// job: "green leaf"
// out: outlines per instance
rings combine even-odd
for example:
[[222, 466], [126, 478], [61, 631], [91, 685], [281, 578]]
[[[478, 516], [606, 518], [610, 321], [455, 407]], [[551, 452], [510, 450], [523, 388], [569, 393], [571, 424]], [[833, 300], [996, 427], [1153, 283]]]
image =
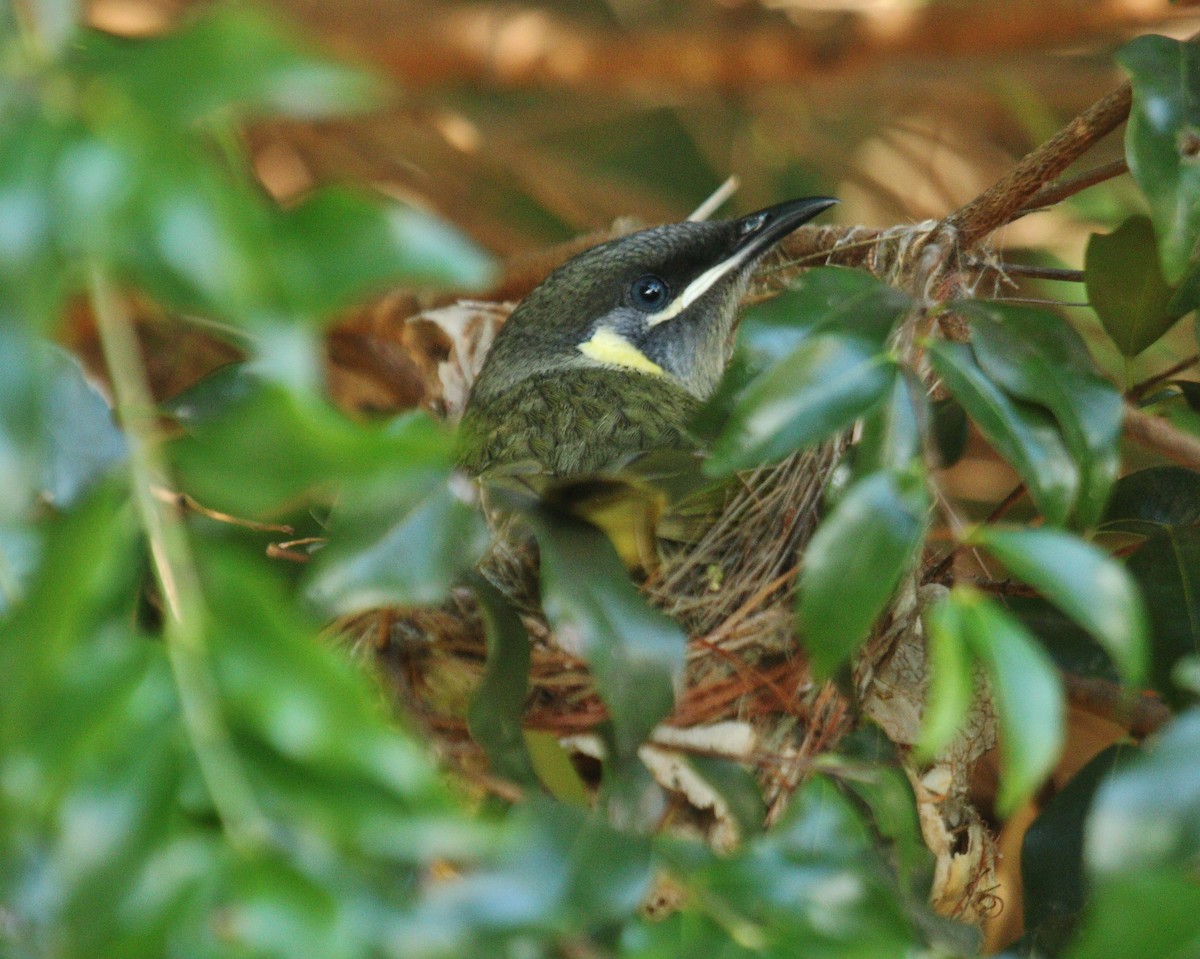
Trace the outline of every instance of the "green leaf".
[[917, 746], [918, 754], [925, 759], [933, 759], [949, 744], [962, 727], [971, 705], [975, 690], [975, 661], [966, 638], [966, 605], [944, 599], [927, 608], [923, 616], [928, 638], [928, 652], [931, 675], [920, 740]]
[[1073, 328], [1051, 313], [1008, 304], [968, 302], [961, 311], [971, 319], [972, 347], [982, 371], [1010, 396], [1046, 407], [1053, 415], [1080, 472], [1080, 487], [1074, 508], [1076, 523], [1088, 528], [1097, 522], [1109, 495], [1119, 467], [1119, 444], [1124, 415], [1120, 392], [1096, 372], [1083, 340]]
[[811, 337], [750, 384], [736, 402], [723, 431], [714, 442], [705, 469], [712, 475], [725, 475], [748, 467], [775, 460], [818, 441], [852, 423], [886, 393], [894, 379], [894, 363], [859, 341], [826, 335]]
[[417, 209], [344, 188], [326, 188], [307, 197], [303, 202], [279, 214], [274, 247], [280, 286], [297, 314], [329, 321], [334, 311], [403, 282], [482, 287], [492, 278], [493, 267], [491, 259], [444, 222]]
[[522, 730], [522, 717], [527, 696], [530, 661], [530, 641], [520, 617], [499, 591], [481, 576], [474, 576], [471, 583], [485, 625], [487, 648], [487, 661], [484, 675], [470, 702], [467, 718], [470, 735], [486, 751], [492, 774], [526, 785], [533, 785], [539, 780]]
[[940, 341], [929, 345], [929, 355], [936, 370], [997, 452], [1016, 469], [1029, 488], [1031, 497], [1048, 521], [1057, 525], [1066, 521], [1074, 503], [1079, 484], [1079, 475], [1054, 422], [1042, 408], [1013, 399], [985, 373], [969, 347], [963, 344]]
[[1154, 229], [1148, 217], [1134, 215], [1109, 235], [1091, 234], [1085, 253], [1085, 281], [1089, 301], [1112, 340], [1125, 357], [1134, 357], [1161, 338], [1182, 315], [1171, 310], [1174, 291], [1163, 276], [1155, 245]]
[[244, 7], [229, 6], [211, 11], [183, 29], [161, 37], [133, 42], [91, 31], [76, 54], [75, 65], [81, 79], [100, 78], [125, 92], [138, 109], [157, 114], [168, 124], [180, 126], [221, 113], [282, 113], [309, 119], [371, 107], [379, 101], [380, 85], [365, 72], [313, 55], [286, 30], [261, 13]]
[[1200, 473], [1179, 466], [1160, 466], [1144, 469], [1124, 476], [1117, 483], [1103, 518], [1102, 529], [1153, 535], [1163, 529], [1195, 525], [1200, 522]]
[[686, 638], [681, 628], [665, 614], [651, 608], [634, 587], [607, 538], [595, 527], [570, 519], [542, 515], [533, 517], [540, 553], [543, 609], [561, 644], [586, 658], [613, 723], [617, 763], [630, 759], [658, 722], [674, 707], [674, 691], [682, 677]]
[[351, 662], [346, 652], [318, 639], [317, 625], [302, 617], [265, 560], [253, 562], [227, 548], [206, 547], [199, 556], [205, 593], [222, 599], [212, 609], [211, 652], [223, 710], [259, 803], [282, 827], [298, 832], [305, 840], [394, 862], [416, 864], [434, 856], [476, 854], [487, 829], [457, 816], [438, 774], [416, 742], [396, 728], [382, 709], [378, 691], [366, 671]]
[[1135, 955], [1159, 959], [1189, 959], [1200, 953], [1200, 888], [1190, 873], [1162, 872], [1130, 875], [1101, 885], [1089, 904], [1086, 921], [1075, 943], [1063, 954], [1065, 959], [1129, 959]]
[[1146, 753], [1114, 774], [1098, 791], [1087, 825], [1085, 840], [1085, 857], [1093, 878], [1102, 882], [1124, 874], [1135, 874], [1150, 870], [1182, 869], [1192, 871], [1200, 851], [1200, 710], [1192, 709], [1178, 717], [1148, 748]]
[[945, 602], [961, 604], [962, 641], [966, 642], [987, 676], [999, 720], [1001, 760], [1001, 776], [996, 808], [1003, 816], [1011, 813], [1034, 793], [1056, 765], [1065, 736], [1065, 704], [1063, 691], [1055, 666], [1036, 641], [1018, 621], [993, 602], [970, 588], [956, 587]]
[[1024, 896], [1026, 929], [1033, 931], [1047, 922], [1059, 924], [1070, 920], [1083, 909], [1087, 890], [1084, 873], [1083, 848], [1085, 821], [1095, 795], [1102, 783], [1130, 757], [1130, 747], [1118, 744], [1104, 749], [1090, 760], [1041, 810], [1025, 834], [1022, 844], [1020, 865]]
[[748, 350], [758, 369], [789, 354], [806, 339], [819, 334], [833, 334], [862, 340], [874, 345], [876, 352], [882, 352], [893, 328], [911, 307], [911, 300], [902, 292], [864, 271], [835, 267], [819, 267], [805, 273], [794, 282], [791, 289], [764, 303], [751, 307], [740, 322], [738, 330], [739, 343]]
[[880, 405], [863, 423], [861, 437], [855, 449], [855, 470], [860, 476], [878, 470], [904, 470], [920, 459], [922, 451], [922, 435], [931, 420], [931, 410], [923, 386], [909, 368], [901, 368], [893, 383], [892, 389]]
[[414, 412], [380, 425], [353, 422], [317, 396], [264, 382], [244, 400], [233, 402], [219, 417], [199, 424], [191, 435], [176, 442], [172, 451], [186, 490], [208, 506], [240, 515], [261, 515], [295, 505], [302, 500], [327, 497], [338, 483], [375, 481], [390, 468], [398, 485], [404, 477], [444, 475], [454, 458], [452, 434], [424, 414]]
[[921, 479], [881, 471], [858, 482], [843, 496], [830, 516], [819, 527], [806, 550], [800, 578], [798, 609], [800, 625], [815, 677], [828, 677], [853, 653], [887, 605], [904, 571], [911, 565], [923, 539], [929, 502]]
[[524, 730], [524, 739], [530, 760], [538, 780], [555, 799], [562, 803], [585, 809], [590, 808], [591, 802], [589, 791], [571, 761], [570, 756], [555, 733], [535, 730]]
[[1132, 78], [1133, 101], [1125, 137], [1126, 154], [1132, 175], [1148, 199], [1158, 241], [1160, 258], [1167, 281], [1173, 285], [1183, 277], [1194, 255], [1200, 226], [1200, 165], [1197, 146], [1200, 137], [1200, 49], [1195, 44], [1153, 35], [1137, 37], [1119, 51], [1116, 59]]
[[1035, 588], [1056, 606], [1090, 632], [1106, 649], [1124, 680], [1132, 686], [1138, 685], [1146, 674], [1147, 648], [1146, 612], [1142, 599], [1132, 579], [1121, 564], [1097, 548], [1069, 534], [1049, 529], [1003, 529], [983, 526], [971, 538], [1000, 560], [1014, 575]]
[[466, 480], [455, 475], [409, 506], [377, 540], [365, 545], [350, 537], [350, 542], [340, 546], [336, 532], [331, 545], [319, 554], [309, 586], [309, 595], [325, 609], [339, 616], [391, 605], [418, 605], [439, 603], [481, 557], [489, 542], [486, 526], [475, 502], [475, 488]]
[[1173, 681], [1173, 669], [1180, 658], [1200, 652], [1200, 525], [1182, 527], [1166, 527], [1152, 537], [1128, 559], [1128, 572], [1136, 581], [1145, 599], [1150, 625], [1150, 677], [1155, 687], [1170, 701], [1177, 703], [1182, 699]]

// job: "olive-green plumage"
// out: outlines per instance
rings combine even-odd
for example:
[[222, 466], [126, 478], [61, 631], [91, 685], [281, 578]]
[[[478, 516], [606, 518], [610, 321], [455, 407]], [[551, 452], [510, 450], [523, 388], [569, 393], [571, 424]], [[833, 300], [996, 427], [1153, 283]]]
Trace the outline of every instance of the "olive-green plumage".
[[462, 424], [461, 467], [473, 474], [515, 471], [571, 477], [619, 467], [641, 452], [694, 448], [686, 427], [700, 404], [714, 392], [729, 358], [739, 303], [756, 263], [778, 240], [835, 202], [824, 197], [782, 203], [738, 220], [678, 223], [643, 231], [591, 248], [559, 267], [520, 304], [502, 328], [473, 387]]
[[476, 475], [498, 466], [526, 464], [557, 476], [591, 473], [610, 467], [625, 453], [663, 449], [687, 449], [695, 446], [685, 427], [699, 405], [697, 399], [676, 384], [632, 370], [592, 368], [534, 374], [488, 403], [471, 407], [463, 423], [465, 441], [461, 467]]

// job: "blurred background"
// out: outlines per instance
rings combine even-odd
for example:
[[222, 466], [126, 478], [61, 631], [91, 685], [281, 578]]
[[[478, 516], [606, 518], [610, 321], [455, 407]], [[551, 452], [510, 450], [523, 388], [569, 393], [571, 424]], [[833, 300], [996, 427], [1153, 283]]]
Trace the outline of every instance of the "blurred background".
[[[351, 179], [431, 207], [502, 257], [525, 253], [629, 215], [647, 223], [684, 218], [732, 173], [741, 183], [732, 205], [742, 211], [805, 192], [829, 192], [844, 199], [835, 216], [840, 222], [887, 226], [941, 216], [985, 188], [1019, 156], [1120, 80], [1110, 54], [1130, 36], [1152, 31], [1183, 38], [1200, 28], [1197, 4], [1164, 0], [564, 0], [537, 3], [506, 0], [271, 0], [263, 5], [339, 54], [372, 67], [392, 83], [394, 94], [382, 110], [349, 122], [266, 123], [248, 130], [259, 174], [272, 193], [286, 200], [318, 181]], [[204, 4], [190, 0], [91, 0], [88, 16], [95, 26], [128, 36], [158, 33]], [[1049, 248], [1067, 259], [1076, 258], [1088, 231], [1061, 210], [1014, 225], [999, 242]], [[1089, 197], [1090, 213], [1104, 219], [1120, 189]], [[1121, 155], [1114, 141], [1090, 159], [1098, 163]]]
[[[508, 263], [508, 281], [482, 297], [517, 299], [559, 258], [553, 245], [627, 221], [649, 224], [686, 218], [732, 175], [739, 186], [721, 212], [741, 212], [807, 193], [832, 194], [843, 202], [821, 221], [885, 227], [942, 217], [989, 186], [1027, 152], [1124, 79], [1112, 56], [1128, 38], [1153, 31], [1184, 39], [1200, 30], [1198, 0], [842, 0], [261, 0], [257, 5], [325, 49], [372, 70], [384, 81], [379, 109], [348, 119], [251, 121], [243, 131], [263, 186], [285, 204], [320, 182], [353, 182], [434, 211]], [[449, 349], [441, 332], [426, 343], [409, 320], [422, 304], [404, 295], [372, 304], [342, 324], [331, 337], [330, 390], [343, 408], [382, 414], [428, 400], [425, 375]], [[1089, 234], [1107, 231], [1145, 204], [1129, 176], [1118, 176], [1005, 228], [990, 239], [1005, 261], [1079, 269]], [[1131, 362], [1117, 352], [1087, 305], [1082, 284], [1016, 278], [1000, 291], [1007, 299], [1057, 304], [1082, 332], [1107, 375], [1120, 384], [1134, 383], [1195, 350], [1186, 323]], [[90, 0], [91, 24], [128, 37], [162, 33], [210, 4], [192, 0]], [[966, 456], [946, 475], [947, 487], [982, 515], [1013, 488], [1018, 478], [973, 432]], [[229, 356], [222, 346], [214, 356], [185, 329], [185, 347], [146, 350], [152, 373], [166, 396]], [[1067, 177], [1123, 157], [1120, 132], [1096, 146]], [[1131, 447], [1130, 469], [1143, 455]]]

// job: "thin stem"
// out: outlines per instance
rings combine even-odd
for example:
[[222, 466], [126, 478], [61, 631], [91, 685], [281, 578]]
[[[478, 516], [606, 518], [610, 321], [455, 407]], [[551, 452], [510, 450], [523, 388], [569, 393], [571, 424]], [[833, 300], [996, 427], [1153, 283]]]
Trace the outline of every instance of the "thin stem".
[[89, 275], [90, 295], [104, 358], [112, 384], [115, 402], [130, 445], [129, 469], [136, 509], [150, 548], [153, 566], [167, 609], [164, 626], [167, 654], [179, 694], [183, 720], [209, 793], [231, 841], [245, 849], [262, 844], [270, 837], [267, 821], [260, 809], [232, 743], [221, 709], [219, 693], [208, 658], [205, 631], [208, 617], [186, 531], [177, 513], [155, 495], [155, 490], [167, 486], [165, 465], [160, 450], [161, 438], [135, 332], [103, 268], [93, 263]]
[[1049, 184], [1039, 189], [1015, 215], [1014, 219], [1042, 210], [1075, 195], [1092, 186], [1099, 184], [1128, 172], [1127, 161], [1123, 158], [1109, 162], [1066, 180]]
[[1127, 404], [1125, 410], [1124, 430], [1126, 435], [1135, 442], [1193, 470], [1200, 470], [1200, 439], [1180, 430], [1165, 419], [1145, 413]]
[[1127, 392], [1127, 398], [1135, 401], [1140, 399], [1147, 394], [1150, 390], [1200, 362], [1200, 354], [1194, 354], [1173, 365], [1166, 370], [1148, 378], [1130, 388]]
[[968, 258], [967, 265], [972, 268], [988, 270], [1014, 276], [1021, 276], [1033, 279], [1040, 279], [1079, 283], [1084, 282], [1084, 273], [1080, 270], [1039, 266], [1027, 264], [1014, 263], [994, 264], [975, 258]]

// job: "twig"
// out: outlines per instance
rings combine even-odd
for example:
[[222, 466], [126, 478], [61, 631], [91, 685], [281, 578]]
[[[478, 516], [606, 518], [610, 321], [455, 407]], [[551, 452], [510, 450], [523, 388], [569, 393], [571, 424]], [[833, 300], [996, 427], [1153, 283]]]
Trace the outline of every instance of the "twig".
[[1080, 270], [1038, 266], [1029, 264], [1011, 263], [995, 264], [982, 259], [968, 257], [966, 263], [970, 268], [1026, 277], [1033, 279], [1040, 279], [1079, 283], [1084, 281], [1084, 273]]
[[1049, 181], [1054, 179], [1099, 140], [1120, 125], [1128, 116], [1131, 104], [1131, 86], [1126, 82], [1083, 112], [1047, 141], [1026, 155], [1011, 171], [985, 192], [947, 217], [944, 223], [957, 232], [961, 249], [970, 248], [999, 227], [1013, 220]]
[[211, 799], [232, 842], [246, 850], [260, 846], [269, 838], [268, 826], [234, 748], [221, 708], [218, 688], [209, 662], [205, 632], [207, 612], [186, 532], [177, 514], [157, 498], [154, 490], [168, 487], [157, 421], [133, 328], [103, 268], [93, 264], [89, 277], [90, 297], [119, 415], [130, 444], [129, 471], [136, 508], [150, 548], [154, 570], [168, 611], [164, 626], [167, 653], [180, 699], [182, 717]]
[[1166, 726], [1173, 718], [1172, 711], [1154, 694], [1142, 693], [1130, 702], [1128, 691], [1109, 681], [1095, 677], [1086, 677], [1064, 672], [1061, 676], [1072, 706], [1127, 728], [1135, 737], [1143, 738]]
[[1128, 404], [1125, 409], [1124, 432], [1131, 440], [1193, 470], [1200, 470], [1200, 439], [1183, 432], [1163, 418], [1145, 413]]
[[1148, 378], [1130, 388], [1125, 395], [1132, 401], [1137, 401], [1146, 395], [1150, 390], [1200, 362], [1200, 354], [1194, 354], [1173, 365], [1166, 370]]
[[688, 221], [703, 221], [709, 219], [740, 187], [740, 179], [735, 175], [731, 175], [687, 217]]
[[1128, 172], [1127, 160], [1123, 158], [1099, 166], [1070, 179], [1048, 184], [1040, 188], [1012, 218], [1015, 219], [1054, 205], [1088, 188]]
[[161, 502], [179, 509], [193, 512], [218, 522], [260, 532], [278, 532], [291, 535], [294, 531], [292, 527], [285, 524], [275, 524], [245, 519], [221, 512], [204, 506], [187, 493], [154, 486], [150, 492]]
[[[991, 512], [984, 522], [991, 523], [1003, 517], [1022, 497], [1026, 491], [1025, 483], [1019, 483]], [[936, 582], [947, 572], [957, 555], [967, 548], [966, 544], [959, 543], [934, 567], [926, 573], [923, 579], [924, 583]]]

